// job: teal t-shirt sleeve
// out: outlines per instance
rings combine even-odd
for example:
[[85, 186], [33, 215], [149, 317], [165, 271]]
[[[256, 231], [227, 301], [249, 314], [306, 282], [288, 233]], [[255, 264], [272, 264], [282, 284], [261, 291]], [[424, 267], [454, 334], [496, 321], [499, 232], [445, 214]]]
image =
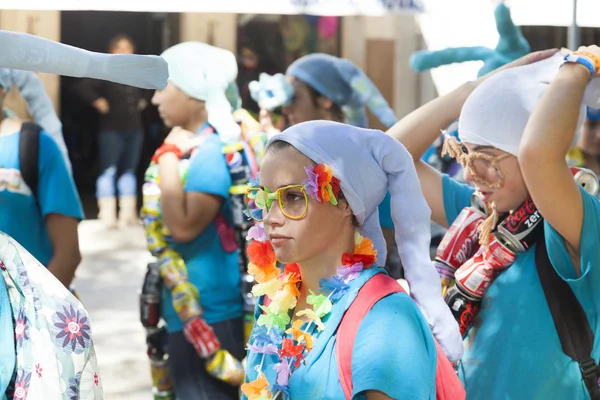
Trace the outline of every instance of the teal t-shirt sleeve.
[[393, 229], [394, 227], [392, 218], [391, 213], [391, 194], [387, 191], [386, 196], [378, 208], [380, 224], [382, 228]]
[[231, 184], [231, 179], [222, 149], [223, 145], [216, 135], [207, 138], [198, 148], [197, 152], [192, 159], [187, 176], [187, 180], [185, 188], [185, 192], [197, 192], [211, 194], [227, 198]]
[[[556, 271], [572, 288], [580, 300], [585, 304], [600, 304], [600, 292], [597, 288], [597, 284], [600, 280], [600, 252], [598, 248], [600, 241], [600, 200], [581, 189], [584, 214], [580, 243], [580, 260], [581, 276], [577, 278], [564, 240], [560, 234], [546, 222], [545, 225], [545, 236], [549, 257]], [[582, 300], [581, 296], [588, 297]]]
[[83, 217], [83, 212], [79, 196], [75, 184], [66, 164], [64, 157], [55, 141], [50, 135], [43, 131], [41, 132], [39, 142], [39, 165], [38, 200], [44, 217], [51, 213], [55, 213], [81, 220]]
[[381, 300], [370, 310], [361, 323], [354, 343], [352, 363], [353, 399], [362, 398], [365, 391], [374, 390], [382, 392], [394, 399], [421, 399], [426, 400], [435, 398], [435, 377], [437, 353], [430, 329], [412, 299], [404, 293], [396, 293]]
[[451, 178], [447, 174], [443, 174], [442, 179], [443, 202], [448, 226], [450, 226], [460, 213], [464, 207], [468, 207], [471, 203], [471, 196], [475, 189], [466, 184], [462, 184]]

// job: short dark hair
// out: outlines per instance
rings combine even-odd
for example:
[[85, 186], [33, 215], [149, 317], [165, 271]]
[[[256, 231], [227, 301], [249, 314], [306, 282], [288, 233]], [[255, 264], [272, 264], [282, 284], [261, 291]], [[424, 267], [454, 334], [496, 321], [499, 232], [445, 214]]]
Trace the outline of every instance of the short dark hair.
[[135, 44], [131, 37], [128, 35], [123, 33], [119, 33], [110, 40], [108, 46], [108, 52], [112, 52], [117, 45], [121, 40], [125, 40], [129, 42], [135, 51]]

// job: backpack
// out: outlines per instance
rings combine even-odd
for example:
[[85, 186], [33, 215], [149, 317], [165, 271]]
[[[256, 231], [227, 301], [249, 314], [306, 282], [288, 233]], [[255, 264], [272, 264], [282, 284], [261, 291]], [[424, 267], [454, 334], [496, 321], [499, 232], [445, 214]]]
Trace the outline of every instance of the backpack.
[[[336, 344], [336, 357], [338, 364], [338, 373], [341, 385], [347, 400], [351, 400], [353, 387], [352, 380], [352, 352], [355, 338], [362, 320], [373, 306], [381, 299], [393, 293], [405, 292], [398, 282], [386, 274], [377, 274], [367, 281], [359, 291], [357, 296], [343, 316], [338, 329]], [[436, 400], [462, 400], [466, 399], [466, 393], [451, 363], [446, 356], [435, 338], [437, 352], [436, 375]]]
[[552, 265], [548, 254], [544, 235], [542, 234], [537, 242], [535, 257], [536, 268], [545, 297], [564, 353], [579, 364], [582, 378], [591, 400], [600, 400], [600, 391], [599, 387], [600, 373], [598, 366], [592, 355], [594, 340], [594, 335], [584, 310], [570, 287], [558, 274]]
[[41, 126], [34, 123], [24, 122], [20, 131], [19, 150], [19, 154], [20, 172], [23, 180], [31, 190], [33, 196], [37, 204], [37, 194], [39, 178], [39, 140], [42, 129]]

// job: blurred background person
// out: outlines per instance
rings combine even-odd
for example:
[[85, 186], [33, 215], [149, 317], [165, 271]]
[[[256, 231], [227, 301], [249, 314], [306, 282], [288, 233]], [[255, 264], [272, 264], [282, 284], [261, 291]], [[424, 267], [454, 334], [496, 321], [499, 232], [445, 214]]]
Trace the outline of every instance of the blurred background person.
[[[147, 106], [147, 102], [142, 96], [142, 90], [134, 87], [106, 81], [88, 79], [80, 82], [78, 92], [82, 99], [96, 109], [100, 116], [99, 122], [100, 128], [98, 139], [99, 165], [99, 173], [96, 183], [96, 195], [99, 210], [98, 217], [106, 227], [111, 228], [119, 225], [124, 226], [138, 223], [137, 193], [137, 179], [136, 175], [143, 144], [143, 135], [141, 111]], [[123, 34], [118, 34], [109, 42], [109, 52], [113, 54], [133, 54], [136, 49], [131, 38]], [[117, 221], [117, 195], [119, 200], [119, 212]]]

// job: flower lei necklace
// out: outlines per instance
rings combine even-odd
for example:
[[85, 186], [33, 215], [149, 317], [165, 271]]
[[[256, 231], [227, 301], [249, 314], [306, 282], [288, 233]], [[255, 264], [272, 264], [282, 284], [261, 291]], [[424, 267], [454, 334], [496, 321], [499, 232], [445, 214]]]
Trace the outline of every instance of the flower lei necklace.
[[[353, 253], [345, 253], [342, 257], [342, 266], [338, 267], [336, 275], [329, 279], [321, 279], [318, 294], [311, 291], [306, 301], [313, 307], [296, 312], [296, 316], [308, 319], [308, 326], [302, 330], [304, 323], [302, 319], [295, 320], [290, 328], [286, 329], [290, 321], [290, 311], [297, 305], [297, 299], [300, 294], [299, 287], [302, 281], [298, 264], [285, 265], [283, 274], [277, 264], [275, 253], [261, 226], [254, 226], [250, 231], [247, 239], [252, 240], [247, 249], [250, 262], [248, 269], [257, 282], [251, 291], [254, 296], [266, 295], [271, 300], [269, 304], [260, 306], [264, 313], [258, 318], [252, 338], [255, 344], [248, 344], [247, 348], [252, 352], [262, 355], [262, 360], [257, 369], [259, 373], [256, 380], [242, 385], [241, 390], [251, 400], [275, 400], [281, 395], [284, 400], [289, 398], [289, 379], [294, 369], [299, 367], [314, 345], [315, 339], [308, 331], [314, 323], [319, 333], [324, 330], [325, 326], [322, 320], [331, 312], [334, 302], [338, 301], [350, 288], [348, 283], [359, 276], [361, 271], [371, 267], [376, 261], [377, 251], [373, 249], [373, 242], [355, 232], [355, 245]], [[302, 183], [307, 193], [318, 201], [338, 205], [339, 180], [332, 176], [331, 168], [321, 163], [312, 168], [304, 168], [309, 178]], [[269, 383], [263, 372], [263, 363], [265, 355], [279, 355], [279, 362], [272, 368], [277, 372], [276, 383]], [[284, 332], [292, 335], [292, 339], [285, 337]]]

